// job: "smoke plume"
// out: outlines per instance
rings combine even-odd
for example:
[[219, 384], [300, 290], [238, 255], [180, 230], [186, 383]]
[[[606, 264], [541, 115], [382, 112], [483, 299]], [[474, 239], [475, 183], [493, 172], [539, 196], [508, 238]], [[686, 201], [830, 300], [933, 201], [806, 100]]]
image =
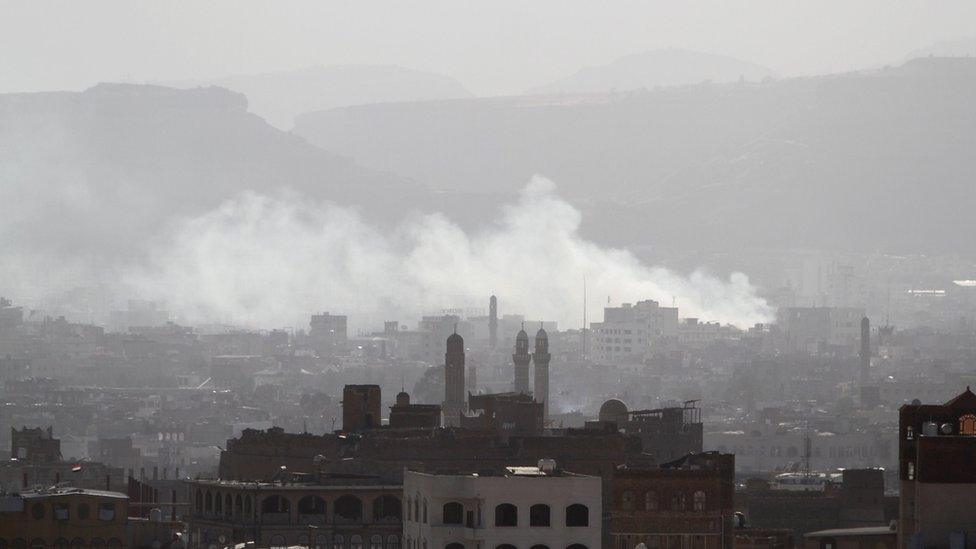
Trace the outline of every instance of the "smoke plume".
[[616, 302], [655, 299], [668, 306], [675, 299], [682, 314], [742, 326], [771, 319], [773, 313], [743, 273], [733, 273], [726, 281], [697, 271], [685, 276], [660, 268], [645, 266], [626, 250], [601, 247], [579, 236], [580, 212], [557, 195], [554, 183], [537, 176], [523, 189], [516, 202], [503, 208], [496, 222], [476, 232], [466, 233], [443, 214], [416, 217], [391, 233], [369, 225], [355, 210], [324, 203], [312, 203], [296, 195], [270, 196], [252, 193], [241, 194], [206, 214], [180, 222], [163, 252], [156, 255], [150, 268], [133, 269], [124, 276], [143, 297], [161, 299], [188, 321], [222, 321], [254, 326], [304, 326], [310, 312], [352, 313], [351, 324], [363, 326], [385, 319], [415, 320], [418, 314], [435, 312], [448, 307], [487, 307], [487, 295], [498, 294], [502, 311], [559, 321], [561, 327], [579, 327], [582, 313], [582, 279], [587, 278], [590, 320], [599, 320], [608, 295]]

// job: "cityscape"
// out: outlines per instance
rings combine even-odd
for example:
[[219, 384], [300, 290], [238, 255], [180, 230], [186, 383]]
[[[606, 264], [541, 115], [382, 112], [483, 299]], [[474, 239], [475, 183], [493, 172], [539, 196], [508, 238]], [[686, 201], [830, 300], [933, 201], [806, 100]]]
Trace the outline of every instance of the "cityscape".
[[62, 5], [0, 0], [0, 132], [0, 549], [976, 549], [976, 217], [976, 67], [975, 6], [967, 2], [621, 2], [471, 3], [467, 10], [433, 0], [412, 4], [262, 1], [130, 4], [116, 0]]

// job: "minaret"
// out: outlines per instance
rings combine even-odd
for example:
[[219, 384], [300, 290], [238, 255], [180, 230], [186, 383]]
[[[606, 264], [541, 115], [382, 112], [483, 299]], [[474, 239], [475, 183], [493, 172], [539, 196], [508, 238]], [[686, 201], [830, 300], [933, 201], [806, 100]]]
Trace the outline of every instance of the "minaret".
[[489, 305], [489, 347], [493, 349], [497, 346], [498, 313], [497, 312], [497, 298], [495, 295], [491, 295]]
[[870, 321], [868, 317], [863, 317], [861, 321], [861, 333], [859, 359], [859, 373], [860, 385], [863, 386], [869, 382], [869, 375], [871, 354], [870, 335]]
[[549, 393], [549, 366], [551, 358], [549, 351], [548, 336], [545, 330], [540, 326], [535, 338], [535, 347], [533, 355], [534, 369], [534, 399], [544, 404], [544, 419], [548, 419], [549, 407], [548, 399]]
[[465, 359], [463, 338], [455, 332], [446, 339], [445, 370], [445, 398], [442, 408], [444, 426], [460, 426], [460, 416], [465, 412], [464, 396], [465, 392]]
[[531, 360], [531, 356], [529, 353], [529, 343], [527, 334], [524, 330], [524, 323], [522, 328], [518, 333], [516, 337], [515, 351], [512, 357], [514, 365], [514, 392], [528, 394], [529, 392], [529, 367]]

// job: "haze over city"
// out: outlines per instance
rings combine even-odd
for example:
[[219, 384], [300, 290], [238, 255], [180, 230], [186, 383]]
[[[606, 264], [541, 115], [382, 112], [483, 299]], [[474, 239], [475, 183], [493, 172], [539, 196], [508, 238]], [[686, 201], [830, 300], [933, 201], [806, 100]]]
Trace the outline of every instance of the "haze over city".
[[0, 0], [0, 383], [0, 548], [584, 549], [976, 549], [976, 392], [976, 154], [976, 3], [960, 1], [442, 2], [28, 2]]

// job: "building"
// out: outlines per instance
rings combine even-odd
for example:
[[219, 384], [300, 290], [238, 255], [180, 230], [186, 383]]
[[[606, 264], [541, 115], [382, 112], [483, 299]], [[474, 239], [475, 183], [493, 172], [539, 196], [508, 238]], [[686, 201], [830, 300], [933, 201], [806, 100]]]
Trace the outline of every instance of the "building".
[[514, 368], [514, 381], [513, 388], [514, 392], [522, 394], [529, 394], [529, 366], [532, 358], [529, 352], [529, 343], [527, 334], [523, 328], [516, 334], [515, 350], [512, 356]]
[[732, 549], [733, 542], [734, 455], [709, 452], [688, 455], [680, 459], [650, 469], [621, 467], [613, 473], [610, 531], [612, 549], [630, 549], [642, 543], [649, 548], [672, 549]]
[[549, 341], [547, 332], [541, 326], [536, 335], [534, 352], [532, 356], [534, 365], [534, 385], [533, 392], [535, 400], [543, 405], [543, 420], [548, 419], [549, 411], [549, 367], [551, 359], [551, 355], [549, 352]]
[[925, 405], [915, 401], [899, 408], [899, 472], [901, 485], [899, 511], [899, 546], [914, 548], [976, 548], [976, 506], [964, 502], [976, 502], [976, 470], [972, 466], [976, 456], [976, 395], [967, 387], [963, 393], [941, 405]]
[[804, 534], [804, 549], [894, 549], [897, 545], [897, 531], [893, 526], [882, 526], [823, 530]]
[[793, 307], [780, 310], [777, 317], [783, 326], [787, 350], [813, 352], [824, 346], [844, 347], [854, 350], [859, 346], [861, 330], [861, 320], [864, 316], [864, 310], [860, 308], [842, 307]]
[[343, 353], [347, 346], [348, 339], [347, 330], [347, 315], [335, 315], [325, 312], [318, 315], [311, 315], [310, 330], [308, 336], [309, 345], [314, 352], [320, 356], [332, 356]]
[[298, 545], [340, 549], [385, 549], [401, 549], [401, 486], [368, 477], [316, 475], [295, 475], [284, 473], [274, 480], [261, 482], [218, 480], [186, 480], [191, 507], [188, 519], [189, 546], [228, 545], [253, 541], [258, 547], [282, 547]]
[[497, 345], [498, 320], [497, 297], [492, 294], [489, 301], [489, 348], [494, 349]]
[[506, 467], [500, 470], [486, 469], [465, 474], [460, 473], [438, 474], [409, 471], [404, 476], [403, 495], [407, 511], [404, 521], [404, 541], [408, 549], [549, 548], [584, 549], [601, 547], [602, 481], [599, 477], [579, 475], [560, 470], [552, 460], [542, 460], [536, 467]]
[[431, 429], [440, 427], [441, 417], [441, 405], [411, 404], [409, 394], [401, 390], [396, 397], [395, 405], [390, 408], [389, 421], [390, 428], [397, 429]]
[[504, 393], [500, 394], [481, 394], [468, 396], [468, 407], [471, 414], [461, 418], [461, 427], [468, 429], [480, 429], [489, 430], [508, 435], [539, 435], [543, 432], [544, 422], [543, 404], [534, 400], [532, 396], [522, 393]]
[[592, 342], [589, 348], [594, 359], [611, 363], [628, 362], [641, 363], [650, 353], [652, 344], [664, 338], [673, 338], [679, 334], [678, 308], [661, 307], [657, 301], [645, 300], [635, 304], [625, 303], [618, 307], [604, 307], [604, 320], [600, 323], [591, 323]]
[[689, 401], [680, 406], [646, 410], [629, 411], [623, 401], [612, 399], [602, 405], [599, 414], [600, 421], [614, 425], [625, 433], [639, 436], [642, 442], [644, 452], [655, 456], [658, 462], [672, 461], [691, 453], [701, 452], [703, 448], [703, 426], [701, 422], [701, 411], [696, 401]]
[[464, 397], [465, 393], [465, 357], [464, 340], [460, 335], [454, 333], [447, 337], [445, 359], [445, 398], [442, 408], [444, 417], [442, 422], [446, 426], [459, 426], [466, 409]]
[[42, 463], [53, 463], [62, 461], [61, 446], [61, 441], [53, 436], [53, 427], [49, 426], [46, 430], [39, 427], [31, 429], [24, 426], [20, 431], [11, 427], [11, 456], [19, 461], [33, 464]]
[[16, 548], [73, 547], [98, 547], [121, 548], [127, 545], [127, 497], [122, 493], [72, 488], [65, 488], [21, 493], [12, 495], [0, 495], [0, 546]]
[[343, 431], [356, 432], [381, 427], [381, 391], [379, 385], [344, 385], [342, 406], [343, 414]]

